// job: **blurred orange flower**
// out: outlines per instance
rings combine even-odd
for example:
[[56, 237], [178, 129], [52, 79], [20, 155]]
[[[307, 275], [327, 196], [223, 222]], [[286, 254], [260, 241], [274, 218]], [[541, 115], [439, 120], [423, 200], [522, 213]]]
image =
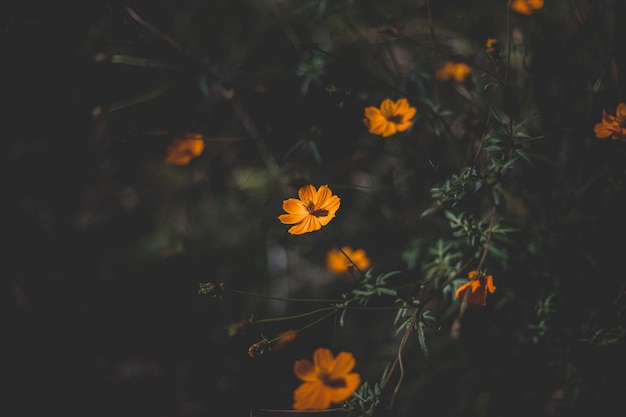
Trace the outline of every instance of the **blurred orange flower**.
[[370, 133], [387, 137], [394, 135], [394, 134], [408, 130], [412, 124], [412, 120], [417, 112], [416, 108], [411, 106], [405, 97], [394, 102], [390, 99], [386, 99], [381, 102], [380, 108], [371, 106], [365, 109], [365, 117], [363, 121], [368, 128]]
[[313, 363], [306, 359], [296, 361], [294, 365], [294, 373], [303, 382], [294, 392], [294, 410], [321, 410], [328, 409], [332, 403], [340, 403], [348, 399], [357, 389], [361, 382], [359, 373], [350, 373], [355, 365], [355, 360], [352, 354], [347, 352], [340, 352], [336, 358], [330, 350], [325, 348], [318, 348], [313, 354]]
[[468, 273], [468, 282], [460, 286], [456, 291], [456, 297], [471, 306], [485, 306], [486, 304], [487, 292], [494, 293], [496, 289], [493, 283], [493, 277], [490, 275], [483, 277], [478, 271], [474, 270]]
[[351, 259], [351, 263], [342, 252], [337, 249], [330, 250], [327, 254], [326, 261], [326, 265], [329, 270], [335, 273], [340, 273], [347, 272], [349, 268], [355, 266], [360, 270], [364, 270], [368, 268], [371, 262], [367, 256], [366, 252], [362, 249], [353, 250], [351, 247], [345, 246], [341, 250]]
[[603, 112], [602, 121], [594, 126], [594, 132], [597, 138], [602, 139], [610, 137], [614, 140], [621, 139], [619, 140], [626, 141], [626, 103], [620, 103], [617, 107], [615, 116], [608, 114], [605, 109]]
[[470, 75], [471, 71], [471, 67], [464, 63], [446, 62], [443, 67], [437, 70], [435, 76], [437, 80], [441, 81], [445, 81], [449, 80], [453, 78], [456, 82], [460, 83], [464, 81]]
[[499, 49], [499, 43], [497, 39], [493, 38], [488, 38], [486, 42], [486, 52], [489, 54], [495, 54], [498, 49]]
[[532, 14], [538, 11], [543, 8], [544, 4], [544, 0], [513, 0], [510, 7], [514, 11], [521, 14], [528, 15]]
[[204, 149], [204, 142], [202, 134], [193, 134], [189, 133], [184, 135], [184, 138], [178, 137], [174, 138], [168, 147], [167, 151], [166, 164], [173, 165], [187, 165], [192, 159], [201, 155]]
[[295, 340], [297, 336], [297, 331], [293, 329], [288, 330], [284, 331], [278, 333], [277, 337], [281, 337], [273, 345], [273, 350], [279, 350], [283, 348], [288, 344]]
[[333, 193], [327, 185], [321, 185], [317, 191], [313, 185], [307, 185], [300, 188], [298, 192], [299, 199], [291, 198], [283, 201], [283, 208], [287, 213], [279, 216], [278, 219], [284, 224], [295, 224], [287, 232], [298, 235], [319, 230], [322, 226], [326, 226], [335, 216], [336, 211], [340, 208], [340, 197], [331, 194]]

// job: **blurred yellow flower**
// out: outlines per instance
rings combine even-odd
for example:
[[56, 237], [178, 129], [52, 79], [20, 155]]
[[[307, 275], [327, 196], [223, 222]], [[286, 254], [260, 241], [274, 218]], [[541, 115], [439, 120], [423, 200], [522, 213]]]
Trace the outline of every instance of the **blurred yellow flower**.
[[544, 4], [544, 0], [513, 0], [510, 7], [514, 11], [521, 14], [528, 15], [532, 14], [538, 11], [543, 8]]
[[356, 390], [361, 382], [359, 374], [351, 372], [355, 365], [355, 359], [351, 353], [343, 352], [339, 353], [336, 358], [330, 350], [325, 348], [318, 348], [313, 354], [313, 363], [306, 359], [296, 361], [294, 365], [294, 373], [303, 382], [294, 392], [294, 403], [293, 408], [297, 410], [324, 410], [329, 408], [332, 403], [340, 403], [348, 399]]
[[618, 140], [626, 141], [626, 103], [620, 103], [617, 107], [615, 116], [608, 114], [605, 109], [603, 112], [602, 121], [594, 126], [594, 132], [597, 138], [602, 139], [610, 137], [614, 140], [620, 139]]
[[370, 264], [370, 261], [365, 251], [362, 249], [353, 250], [351, 247], [345, 246], [341, 248], [345, 254], [351, 259], [352, 263], [350, 262], [342, 252], [337, 249], [330, 250], [327, 254], [326, 261], [326, 265], [329, 270], [335, 273], [342, 273], [347, 272], [349, 268], [355, 266], [360, 270], [364, 270], [368, 268]]
[[368, 128], [370, 133], [387, 137], [394, 135], [394, 134], [408, 130], [412, 124], [412, 120], [417, 111], [416, 108], [412, 107], [404, 97], [395, 102], [390, 99], [386, 99], [381, 102], [380, 108], [371, 106], [365, 109], [365, 117], [363, 121]]
[[493, 283], [493, 277], [490, 275], [483, 277], [478, 271], [474, 270], [468, 273], [468, 282], [462, 285], [457, 289], [455, 294], [457, 298], [471, 306], [485, 306], [486, 304], [487, 292], [494, 293], [496, 289]]
[[439, 68], [436, 72], [435, 76], [437, 80], [441, 81], [445, 81], [449, 80], [453, 78], [456, 82], [460, 83], [464, 81], [470, 75], [471, 71], [471, 67], [464, 63], [446, 62], [443, 67]]
[[204, 142], [202, 134], [195, 134], [187, 133], [183, 138], [179, 137], [175, 137], [169, 145], [167, 151], [166, 164], [173, 165], [188, 165], [192, 159], [201, 155], [204, 149]]
[[300, 188], [298, 192], [299, 199], [291, 198], [283, 201], [283, 208], [287, 213], [279, 216], [278, 219], [284, 224], [295, 224], [287, 232], [298, 235], [319, 230], [322, 226], [326, 226], [335, 216], [336, 211], [340, 208], [340, 197], [331, 194], [333, 193], [327, 185], [321, 185], [317, 191], [313, 185], [307, 185]]

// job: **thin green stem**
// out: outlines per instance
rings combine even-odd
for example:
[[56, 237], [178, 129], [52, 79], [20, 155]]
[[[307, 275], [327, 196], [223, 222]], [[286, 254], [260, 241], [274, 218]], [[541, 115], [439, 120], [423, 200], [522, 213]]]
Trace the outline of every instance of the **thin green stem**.
[[[426, 3], [429, 25], [429, 35], [432, 46], [433, 61], [436, 65], [438, 59], [437, 55], [438, 51], [436, 44], [434, 24], [432, 16], [431, 2], [428, 0]], [[437, 108], [439, 105], [439, 85], [436, 81], [434, 84], [434, 97]]]
[[113, 64], [121, 64], [134, 66], [138, 66], [146, 68], [152, 68], [172, 70], [187, 70], [189, 67], [182, 65], [174, 64], [167, 62], [154, 59], [144, 58], [126, 55], [115, 54], [110, 56], [109, 62]]
[[[349, 306], [345, 305], [343, 306], [333, 306], [316, 309], [308, 312], [295, 315], [253, 320], [254, 323], [268, 323], [282, 321], [292, 320], [307, 317], [322, 312], [329, 311], [333, 314], [341, 310], [366, 311], [398, 310], [401, 306], [376, 307], [358, 306]], [[347, 301], [348, 302], [352, 302], [361, 298], [354, 298]], [[375, 294], [375, 292], [373, 292], [367, 296]]]
[[125, 100], [111, 104], [108, 108], [108, 112], [113, 112], [118, 111], [131, 106], [151, 100], [164, 94], [170, 90], [170, 86], [166, 85], [162, 85], [154, 89], [137, 95]]
[[404, 375], [404, 369], [402, 357], [402, 354], [412, 330], [416, 323], [420, 312], [420, 308], [416, 308], [412, 316], [398, 348], [397, 359], [397, 363], [399, 367], [400, 373], [399, 379], [393, 391], [392, 396], [390, 402], [390, 408], [394, 409], [393, 408], [393, 403], [403, 381]]
[[[336, 308], [335, 311], [332, 311], [321, 317], [296, 330], [295, 332], [298, 333], [309, 328], [314, 326], [315, 325], [328, 318], [337, 313], [337, 312]], [[270, 344], [286, 336], [284, 335], [275, 338], [267, 342], [270, 343]]]
[[399, 146], [401, 148], [405, 151], [411, 154], [417, 158], [421, 161], [424, 162], [424, 158], [415, 151], [414, 150], [410, 148], [399, 139], [397, 135], [393, 136], [396, 142]]
[[489, 226], [487, 230], [487, 236], [481, 258], [477, 267], [476, 270], [480, 271], [486, 259], [489, 249], [491, 245], [491, 241], [493, 225], [495, 218], [495, 213], [496, 207], [492, 205], [492, 209], [490, 215], [490, 221]]
[[294, 302], [304, 302], [327, 303], [340, 303], [344, 301], [343, 299], [306, 299], [298, 298], [280, 297], [261, 294], [240, 290], [229, 290], [231, 293], [261, 298], [283, 301]]
[[334, 189], [352, 189], [368, 191], [387, 191], [406, 194], [408, 195], [412, 195], [411, 191], [396, 188], [392, 187], [382, 186], [362, 186], [349, 184], [349, 185], [344, 184], [332, 183], [327, 184]]
[[312, 310], [308, 312], [290, 316], [285, 316], [279, 317], [254, 320], [253, 322], [257, 324], [269, 323], [283, 321], [292, 320], [307, 317], [321, 312], [330, 311], [334, 312], [340, 308], [332, 305], [332, 307], [326, 307]]

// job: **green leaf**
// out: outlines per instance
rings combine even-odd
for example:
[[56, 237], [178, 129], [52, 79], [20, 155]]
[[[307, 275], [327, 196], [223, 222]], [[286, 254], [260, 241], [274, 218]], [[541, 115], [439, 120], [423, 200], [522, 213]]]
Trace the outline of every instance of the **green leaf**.
[[378, 295], [384, 294], [386, 295], [395, 296], [397, 295], [397, 291], [393, 289], [385, 288], [378, 288], [377, 291]]
[[535, 167], [535, 165], [533, 161], [531, 159], [528, 153], [521, 149], [516, 149], [515, 151], [517, 155], [518, 155], [523, 159], [529, 164], [534, 167]]
[[420, 321], [418, 324], [417, 330], [420, 347], [425, 358], [428, 362], [430, 360], [429, 355], [428, 349], [427, 348], [425, 334], [424, 327], [425, 327], [424, 323]]

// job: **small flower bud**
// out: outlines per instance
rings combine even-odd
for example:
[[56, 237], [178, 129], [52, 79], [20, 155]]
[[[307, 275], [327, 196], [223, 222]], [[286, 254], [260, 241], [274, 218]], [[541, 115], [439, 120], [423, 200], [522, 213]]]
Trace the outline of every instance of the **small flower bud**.
[[199, 287], [198, 292], [199, 295], [210, 295], [214, 298], [219, 297], [220, 299], [223, 292], [223, 283], [217, 282], [209, 282], [205, 283], [199, 283]]
[[266, 349], [269, 349], [269, 345], [268, 340], [264, 339], [250, 346], [248, 350], [248, 353], [251, 358], [255, 358], [259, 357], [263, 354], [265, 353]]

